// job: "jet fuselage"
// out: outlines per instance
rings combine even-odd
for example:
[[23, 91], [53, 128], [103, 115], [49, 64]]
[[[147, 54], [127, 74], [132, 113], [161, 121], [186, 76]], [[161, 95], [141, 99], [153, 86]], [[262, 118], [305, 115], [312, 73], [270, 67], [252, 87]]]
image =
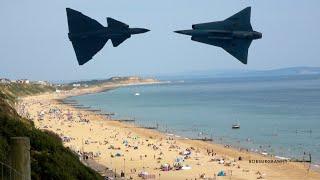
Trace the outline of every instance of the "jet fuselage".
[[70, 40], [75, 39], [82, 39], [94, 37], [101, 38], [103, 37], [109, 39], [126, 37], [130, 37], [133, 34], [139, 34], [144, 33], [149, 31], [148, 29], [140, 28], [125, 28], [121, 30], [108, 27], [104, 27], [103, 29], [95, 31], [84, 32], [78, 33], [68, 33]]
[[174, 32], [186, 35], [189, 35], [193, 37], [199, 37], [203, 38], [204, 37], [210, 39], [226, 39], [224, 40], [231, 39], [236, 39], [234, 38], [241, 39], [251, 39], [253, 40], [262, 38], [262, 33], [255, 31], [236, 31], [218, 30], [207, 30], [194, 29], [190, 30], [184, 30], [176, 31]]

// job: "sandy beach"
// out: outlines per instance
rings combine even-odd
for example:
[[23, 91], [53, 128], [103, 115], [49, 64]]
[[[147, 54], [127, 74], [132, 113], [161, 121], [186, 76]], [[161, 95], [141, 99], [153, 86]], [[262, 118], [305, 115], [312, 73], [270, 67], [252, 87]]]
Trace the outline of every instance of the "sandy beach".
[[[64, 146], [68, 147], [78, 154], [83, 161], [87, 159], [92, 159], [109, 169], [113, 170], [118, 174], [124, 173], [126, 179], [202, 179], [311, 179], [320, 179], [320, 173], [315, 171], [308, 170], [309, 164], [305, 163], [290, 162], [285, 160], [277, 159], [273, 157], [235, 149], [229, 146], [196, 140], [192, 140], [172, 134], [167, 134], [159, 132], [155, 130], [138, 127], [131, 124], [119, 122], [102, 115], [93, 112], [75, 108], [69, 105], [61, 103], [61, 99], [88, 93], [94, 93], [129, 84], [124, 84], [120, 85], [113, 85], [83, 89], [78, 89], [65, 92], [55, 93], [49, 93], [21, 98], [16, 107], [19, 114], [32, 120], [37, 128], [52, 131], [59, 135], [63, 140]], [[258, 162], [254, 160], [264, 160]]]

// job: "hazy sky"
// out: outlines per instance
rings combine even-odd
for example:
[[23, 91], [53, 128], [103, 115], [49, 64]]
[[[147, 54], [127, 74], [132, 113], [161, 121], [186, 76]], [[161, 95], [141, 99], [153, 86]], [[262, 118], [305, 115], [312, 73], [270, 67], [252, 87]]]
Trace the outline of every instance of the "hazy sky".
[[[297, 66], [320, 66], [319, 52], [320, 48], [320, 4], [319, 0], [298, 1], [292, 0], [200, 0], [161, 0], [157, 1], [145, 0], [118, 0], [114, 1], [102, 0], [98, 1], [78, 0], [74, 1], [58, 0], [51, 1], [35, 0], [1, 0], [0, 5], [0, 63], [0, 77], [54, 80], [67, 80], [101, 78], [117, 75], [144, 75], [194, 71], [213, 69], [268, 69]], [[83, 66], [78, 66], [75, 54], [67, 35], [68, 31], [65, 8], [68, 7], [75, 9], [97, 20], [106, 27], [106, 17], [112, 17], [126, 23], [132, 27], [144, 27], [152, 30], [147, 33], [133, 36], [118, 47], [113, 49], [110, 40], [106, 45], [93, 59]], [[254, 29], [263, 33], [263, 39], [254, 41], [250, 47], [248, 65], [244, 65], [220, 48], [191, 41], [190, 37], [173, 33], [174, 30], [191, 29], [191, 24], [222, 20], [248, 6], [252, 6], [251, 22]]]

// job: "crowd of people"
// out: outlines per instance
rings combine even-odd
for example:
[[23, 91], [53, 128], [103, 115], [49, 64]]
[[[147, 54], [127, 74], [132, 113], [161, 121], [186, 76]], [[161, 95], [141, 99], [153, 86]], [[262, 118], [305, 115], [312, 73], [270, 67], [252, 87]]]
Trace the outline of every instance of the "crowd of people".
[[155, 130], [148, 130], [113, 121], [101, 115], [75, 108], [53, 101], [34, 99], [29, 99], [26, 101], [21, 101], [17, 106], [17, 110], [20, 115], [33, 120], [37, 128], [49, 130], [58, 134], [64, 144], [76, 153], [81, 161], [95, 160], [112, 170], [118, 172], [122, 176], [133, 179], [138, 177], [146, 179], [158, 177], [168, 177], [176, 175], [185, 179], [213, 179], [219, 176], [232, 176], [230, 172], [255, 173], [251, 171], [242, 171], [239, 163], [241, 158], [233, 159], [224, 155], [219, 155], [212, 149], [203, 149], [191, 146], [180, 137], [178, 138], [173, 134], [147, 133], [145, 131], [152, 132]]

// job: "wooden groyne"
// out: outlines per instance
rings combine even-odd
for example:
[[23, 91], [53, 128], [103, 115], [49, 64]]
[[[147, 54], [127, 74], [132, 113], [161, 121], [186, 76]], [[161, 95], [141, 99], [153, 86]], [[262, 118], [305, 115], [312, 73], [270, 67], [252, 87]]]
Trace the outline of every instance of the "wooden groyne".
[[204, 137], [206, 138], [192, 138], [192, 140], [206, 141], [213, 141], [213, 139], [212, 138], [208, 138]]
[[89, 111], [91, 108], [90, 106], [71, 106], [78, 109], [87, 110]]
[[146, 126], [148, 127], [143, 127], [141, 128], [148, 129], [158, 129], [158, 127], [152, 126]]
[[87, 111], [96, 112], [101, 112], [101, 110], [99, 109], [87, 109]]
[[135, 119], [116, 119], [113, 121], [126, 122], [135, 122]]
[[114, 116], [116, 114], [113, 112], [109, 112], [111, 113], [99, 113], [99, 115], [108, 116]]

